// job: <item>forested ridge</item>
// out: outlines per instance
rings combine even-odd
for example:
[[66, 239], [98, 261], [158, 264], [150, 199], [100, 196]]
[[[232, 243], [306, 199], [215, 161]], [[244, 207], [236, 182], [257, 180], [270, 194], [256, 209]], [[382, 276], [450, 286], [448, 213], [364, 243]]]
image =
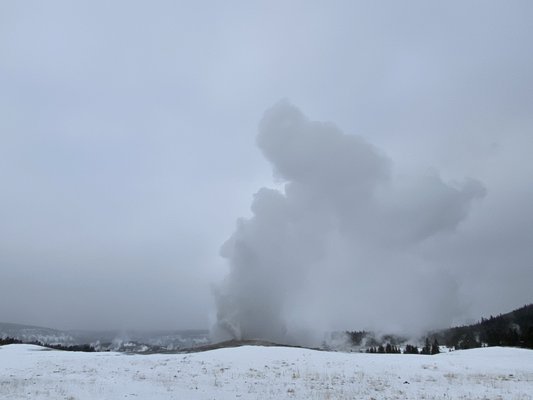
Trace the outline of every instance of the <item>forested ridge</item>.
[[423, 336], [419, 340], [420, 347], [408, 343], [406, 338], [395, 335], [389, 335], [379, 336], [372, 332], [364, 331], [348, 331], [347, 333], [353, 346], [359, 347], [371, 353], [399, 353], [402, 347], [405, 354], [435, 354], [439, 352], [439, 345], [443, 345], [449, 348], [465, 349], [488, 346], [507, 346], [528, 348], [533, 349], [533, 304], [529, 304], [508, 313], [481, 319], [480, 321], [474, 324], [461, 326], [440, 330], [432, 331]]

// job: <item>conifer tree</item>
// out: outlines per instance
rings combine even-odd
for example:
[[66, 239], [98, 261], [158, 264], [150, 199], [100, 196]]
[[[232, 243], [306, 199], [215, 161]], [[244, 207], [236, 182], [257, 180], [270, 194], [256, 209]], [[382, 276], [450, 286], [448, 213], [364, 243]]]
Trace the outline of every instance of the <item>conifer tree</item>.
[[440, 353], [439, 345], [437, 339], [435, 338], [432, 346], [431, 347], [431, 353], [432, 355]]

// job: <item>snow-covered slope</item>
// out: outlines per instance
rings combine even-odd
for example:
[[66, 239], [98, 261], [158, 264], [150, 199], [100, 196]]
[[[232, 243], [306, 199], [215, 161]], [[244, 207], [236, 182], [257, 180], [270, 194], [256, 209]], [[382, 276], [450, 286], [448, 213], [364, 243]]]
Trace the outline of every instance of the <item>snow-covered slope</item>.
[[188, 354], [127, 355], [119, 353], [81, 353], [44, 350], [38, 346], [24, 345], [0, 346], [0, 399], [112, 399], [125, 398], [148, 399], [276, 399], [284, 398], [317, 399], [533, 399], [533, 351], [513, 348], [487, 348], [447, 353], [434, 356], [345, 353], [326, 352], [291, 348], [249, 346]]

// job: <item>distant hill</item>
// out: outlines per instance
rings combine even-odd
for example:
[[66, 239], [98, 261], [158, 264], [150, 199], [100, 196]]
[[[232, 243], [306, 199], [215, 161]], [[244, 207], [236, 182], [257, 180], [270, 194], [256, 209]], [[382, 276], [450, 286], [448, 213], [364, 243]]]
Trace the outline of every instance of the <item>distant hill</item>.
[[35, 326], [0, 322], [0, 340], [9, 338], [22, 343], [40, 343], [52, 346], [75, 346], [90, 345], [98, 350], [107, 350], [131, 352], [145, 352], [172, 351], [192, 348], [209, 344], [209, 332], [205, 330], [131, 331], [101, 331], [71, 330], [67, 331]]
[[67, 332], [49, 328], [34, 326], [0, 322], [0, 338], [10, 337], [25, 342], [40, 342], [54, 345], [57, 344], [68, 345], [79, 344], [77, 340], [72, 335]]
[[505, 314], [501, 314], [497, 316], [490, 316], [488, 319], [482, 318], [480, 322], [470, 325], [451, 328], [430, 333], [430, 337], [437, 339], [439, 343], [451, 347], [453, 346], [458, 349], [465, 349], [486, 346], [511, 346], [529, 348], [533, 348], [533, 304], [530, 304]]
[[[443, 345], [449, 348], [465, 349], [488, 346], [508, 346], [528, 348], [533, 349], [533, 304], [529, 304], [508, 313], [481, 319], [478, 323], [429, 332], [418, 340], [417, 345], [428, 347], [428, 343], [436, 345]], [[363, 350], [374, 350], [380, 346], [385, 347], [387, 345], [407, 347], [407, 338], [395, 335], [378, 335], [374, 332], [362, 331], [347, 331], [352, 348]], [[416, 346], [410, 346], [410, 349], [415, 350]]]

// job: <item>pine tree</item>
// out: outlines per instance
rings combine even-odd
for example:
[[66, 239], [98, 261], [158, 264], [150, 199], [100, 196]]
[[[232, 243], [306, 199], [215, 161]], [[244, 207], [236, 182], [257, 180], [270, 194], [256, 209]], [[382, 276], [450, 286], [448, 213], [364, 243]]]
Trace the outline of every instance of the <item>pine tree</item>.
[[431, 346], [429, 340], [429, 338], [426, 338], [425, 344], [420, 353], [421, 354], [430, 355], [431, 353]]
[[431, 354], [434, 355], [440, 353], [439, 345], [437, 340], [435, 337], [434, 342], [431, 348]]

